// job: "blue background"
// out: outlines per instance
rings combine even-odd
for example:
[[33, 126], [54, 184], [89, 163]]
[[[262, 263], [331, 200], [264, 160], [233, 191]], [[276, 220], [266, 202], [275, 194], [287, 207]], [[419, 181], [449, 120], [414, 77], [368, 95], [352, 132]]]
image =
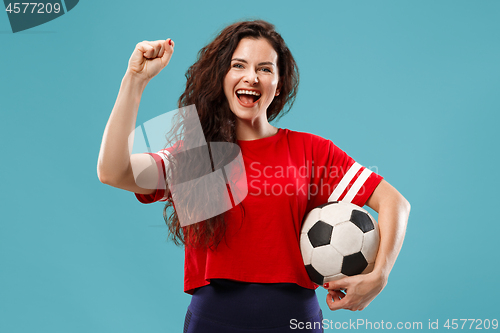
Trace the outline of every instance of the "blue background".
[[326, 290], [316, 290], [326, 318], [335, 322], [363, 319], [373, 322], [422, 322], [426, 328], [429, 319], [442, 325], [447, 318], [499, 318], [498, 299], [500, 295], [497, 244], [500, 231], [498, 213], [499, 116], [500, 108], [500, 1], [352, 1], [238, 1], [148, 1], [93, 2], [81, 1], [72, 11], [51, 22], [13, 35], [5, 12], [0, 14], [0, 105], [1, 125], [0, 332], [181, 332], [189, 296], [183, 293], [183, 250], [168, 242], [160, 203], [142, 206], [131, 193], [99, 183], [96, 172], [97, 159], [104, 128], [113, 106], [132, 51], [139, 41], [172, 38], [177, 46], [169, 66], [147, 86], [142, 99], [137, 125], [174, 108], [184, 85], [184, 73], [194, 61], [198, 50], [212, 39], [221, 28], [240, 19], [263, 18], [275, 24], [295, 56], [302, 77], [297, 101], [291, 112], [274, 125], [315, 134], [330, 139], [363, 165], [374, 167], [413, 204], [405, 243], [385, 289], [363, 312], [330, 311], [325, 304]]

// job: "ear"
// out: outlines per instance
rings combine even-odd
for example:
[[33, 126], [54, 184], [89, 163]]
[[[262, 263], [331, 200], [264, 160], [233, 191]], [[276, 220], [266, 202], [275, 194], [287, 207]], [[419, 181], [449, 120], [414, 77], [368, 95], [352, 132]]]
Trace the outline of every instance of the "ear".
[[275, 94], [275, 97], [279, 95], [280, 93], [281, 88], [282, 84], [282, 83], [281, 76], [278, 82]]

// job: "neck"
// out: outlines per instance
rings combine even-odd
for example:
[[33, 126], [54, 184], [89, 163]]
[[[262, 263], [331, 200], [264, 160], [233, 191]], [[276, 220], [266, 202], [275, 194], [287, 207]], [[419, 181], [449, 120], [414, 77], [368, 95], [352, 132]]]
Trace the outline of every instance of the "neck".
[[238, 120], [236, 128], [236, 135], [238, 140], [255, 140], [264, 138], [272, 136], [276, 134], [278, 130], [277, 128], [268, 123], [266, 118], [266, 121], [261, 123], [251, 123], [240, 120]]

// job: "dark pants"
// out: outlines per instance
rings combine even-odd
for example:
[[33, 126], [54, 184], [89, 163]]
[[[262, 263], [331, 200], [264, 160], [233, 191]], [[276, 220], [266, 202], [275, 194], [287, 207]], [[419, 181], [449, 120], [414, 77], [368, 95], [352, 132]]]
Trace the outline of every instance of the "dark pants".
[[272, 283], [268, 284], [254, 283], [246, 283], [227, 280], [218, 280], [212, 279], [210, 285], [199, 288], [194, 293], [185, 318], [184, 333], [248, 333], [252, 332], [267, 333], [296, 332], [305, 332], [316, 333], [323, 332], [322, 325], [322, 313], [314, 290], [304, 288], [292, 283]]

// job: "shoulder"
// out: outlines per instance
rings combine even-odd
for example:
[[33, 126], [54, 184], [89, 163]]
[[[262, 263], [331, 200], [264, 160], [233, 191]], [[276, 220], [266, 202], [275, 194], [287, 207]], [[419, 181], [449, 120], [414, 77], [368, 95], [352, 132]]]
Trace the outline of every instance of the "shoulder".
[[328, 147], [334, 144], [333, 142], [318, 135], [310, 133], [290, 130], [285, 128], [284, 130], [289, 142], [295, 144], [300, 143], [314, 147], [320, 148], [321, 147]]

